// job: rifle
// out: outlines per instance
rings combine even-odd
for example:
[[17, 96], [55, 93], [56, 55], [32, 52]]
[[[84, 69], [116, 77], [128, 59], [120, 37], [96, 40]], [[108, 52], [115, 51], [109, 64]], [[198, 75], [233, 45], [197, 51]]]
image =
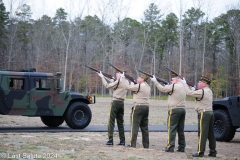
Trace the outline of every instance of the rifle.
[[[110, 79], [114, 79], [115, 82], [115, 78], [110, 75], [106, 73], [102, 72], [102, 74], [106, 77]], [[89, 66], [86, 65], [84, 66], [98, 73], [100, 73], [100, 70], [98, 70]]]
[[[175, 75], [182, 79], [183, 79], [183, 76], [180, 75], [168, 67], [166, 66], [164, 66], [166, 69], [170, 71]], [[194, 85], [194, 84], [189, 81], [186, 79], [185, 79], [187, 84], [192, 87], [195, 87], [196, 89], [197, 91], [197, 89]]]
[[[137, 84], [137, 83], [132, 77], [125, 73], [126, 74], [124, 74], [126, 78], [135, 84]], [[118, 71], [118, 72], [123, 73], [123, 71], [109, 63], [108, 64]]]
[[[165, 85], [169, 84], [167, 81], [158, 77], [155, 77], [157, 81], [163, 83]], [[145, 72], [138, 69], [138, 71], [152, 78], [153, 78], [153, 76]]]

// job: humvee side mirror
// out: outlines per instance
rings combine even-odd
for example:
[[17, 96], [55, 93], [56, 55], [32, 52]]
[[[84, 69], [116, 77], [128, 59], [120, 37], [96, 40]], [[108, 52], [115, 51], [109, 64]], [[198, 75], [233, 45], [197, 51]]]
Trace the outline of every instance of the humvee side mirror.
[[56, 89], [60, 91], [62, 88], [62, 83], [61, 74], [63, 73], [59, 72], [56, 72], [57, 78], [57, 88]]

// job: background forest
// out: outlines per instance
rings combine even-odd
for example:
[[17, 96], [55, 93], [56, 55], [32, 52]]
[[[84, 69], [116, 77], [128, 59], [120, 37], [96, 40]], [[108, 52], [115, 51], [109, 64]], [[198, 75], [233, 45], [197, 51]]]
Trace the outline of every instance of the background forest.
[[[171, 75], [163, 66], [168, 66], [196, 85], [201, 75], [210, 77], [212, 81], [211, 87], [214, 93], [214, 98], [219, 98], [232, 95], [239, 95], [240, 89], [240, 9], [231, 9], [217, 17], [209, 20], [207, 15], [199, 8], [190, 8], [179, 17], [173, 13], [164, 16], [157, 5], [153, 3], [149, 5], [148, 9], [144, 11], [144, 19], [140, 22], [134, 19], [128, 18], [120, 19], [112, 24], [104, 23], [101, 17], [93, 16], [77, 17], [73, 19], [69, 18], [67, 12], [62, 8], [57, 9], [54, 18], [44, 14], [41, 18], [35, 20], [31, 18], [32, 13], [31, 6], [24, 4], [20, 5], [16, 11], [6, 11], [5, 4], [0, 0], [0, 59], [1, 57], [0, 69], [15, 70], [20, 69], [35, 68], [40, 72], [49, 72], [54, 73], [58, 71], [62, 72], [64, 82], [63, 89], [75, 91], [83, 93], [91, 92], [95, 94], [107, 94], [110, 92], [104, 88], [100, 79], [95, 72], [85, 67], [85, 64], [103, 71], [114, 76], [116, 71], [112, 67], [107, 64], [110, 63], [127, 72], [127, 73], [136, 79], [139, 73], [136, 69], [140, 69], [170, 82]], [[152, 90], [152, 95], [159, 96], [160, 94], [149, 80]]]

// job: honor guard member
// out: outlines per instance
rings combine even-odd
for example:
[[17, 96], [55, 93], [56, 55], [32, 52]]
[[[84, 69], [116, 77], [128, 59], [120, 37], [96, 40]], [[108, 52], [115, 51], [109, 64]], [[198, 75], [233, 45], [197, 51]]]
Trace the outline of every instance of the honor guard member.
[[180, 152], [185, 152], [185, 147], [186, 145], [184, 132], [185, 118], [186, 113], [185, 108], [186, 91], [185, 91], [184, 87], [179, 78], [175, 76], [175, 74], [172, 75], [172, 80], [170, 85], [166, 85], [164, 86], [159, 83], [156, 79], [154, 75], [151, 79], [154, 83], [158, 90], [165, 93], [168, 93], [168, 117], [167, 121], [168, 131], [168, 139], [166, 148], [163, 149], [163, 151], [168, 152], [174, 152], [176, 133], [177, 131], [178, 133], [178, 147], [177, 151]]
[[212, 157], [216, 157], [217, 152], [216, 149], [216, 140], [214, 134], [214, 114], [212, 110], [213, 93], [209, 87], [209, 85], [211, 82], [211, 80], [205, 77], [201, 76], [199, 81], [198, 84], [198, 90], [197, 90], [193, 87], [192, 86], [190, 90], [189, 87], [186, 83], [186, 81], [184, 78], [180, 81], [184, 84], [184, 87], [186, 91], [189, 96], [195, 97], [196, 101], [196, 105], [195, 110], [198, 114], [198, 149], [197, 153], [191, 155], [194, 157], [203, 157], [204, 155], [207, 138], [209, 141], [209, 148], [210, 150], [208, 156]]
[[115, 81], [111, 80], [113, 81], [110, 83], [107, 82], [103, 75], [101, 71], [97, 74], [101, 77], [102, 81], [102, 82], [107, 89], [112, 89], [113, 91], [113, 99], [111, 103], [110, 108], [108, 120], [108, 137], [109, 139], [107, 143], [106, 141], [106, 145], [113, 145], [113, 135], [115, 124], [115, 119], [117, 120], [117, 124], [119, 133], [120, 143], [117, 145], [121, 145], [125, 146], [125, 142], [124, 123], [124, 101], [126, 97], [127, 89], [126, 91], [123, 87], [123, 83], [120, 79], [120, 73], [116, 73], [116, 76], [117, 80]]
[[137, 79], [137, 84], [133, 84], [129, 85], [125, 78], [124, 73], [121, 75], [122, 79], [125, 79], [125, 89], [135, 92], [133, 94], [133, 98], [134, 106], [132, 107], [131, 118], [130, 116], [131, 124], [130, 139], [130, 143], [129, 147], [133, 147], [136, 148], [137, 137], [138, 133], [140, 127], [142, 134], [142, 143], [144, 148], [149, 148], [149, 133], [148, 126], [149, 106], [149, 100], [151, 92], [150, 91], [150, 87], [146, 82], [148, 77], [144, 74], [140, 75]]

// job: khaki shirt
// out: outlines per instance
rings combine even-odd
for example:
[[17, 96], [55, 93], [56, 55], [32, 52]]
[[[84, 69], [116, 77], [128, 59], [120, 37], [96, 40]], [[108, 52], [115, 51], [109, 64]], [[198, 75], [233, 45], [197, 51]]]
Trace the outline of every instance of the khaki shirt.
[[[126, 95], [127, 91], [128, 90], [124, 89], [123, 81], [122, 80], [118, 80], [117, 80], [111, 83], [108, 83], [104, 77], [102, 77], [102, 82], [104, 86], [108, 89], [112, 89], [113, 91], [113, 98], [116, 99], [124, 100], [126, 99]], [[119, 81], [119, 85], [118, 82], [118, 81]]]
[[[134, 92], [133, 97], [134, 106], [135, 105], [139, 104], [142, 105], [149, 105], [149, 100], [151, 92], [150, 86], [145, 82], [141, 83], [142, 84], [137, 84], [131, 85], [129, 83], [125, 78], [120, 78], [125, 81], [124, 86], [125, 90], [126, 89]], [[139, 89], [139, 85], [140, 85], [140, 89]], [[139, 90], [138, 92], [138, 88]]]
[[[182, 83], [180, 82], [178, 82], [174, 84], [174, 88], [173, 89], [173, 84], [167, 85], [164, 86], [159, 83], [160, 82], [155, 81], [154, 84], [155, 84], [159, 91], [167, 93], [171, 92], [170, 93], [171, 95], [168, 95], [168, 109], [181, 108], [185, 107], [186, 92]], [[172, 94], [171, 93], [172, 91]]]
[[[212, 104], [213, 98], [213, 94], [210, 88], [209, 87], [205, 87], [205, 88], [194, 91], [190, 90], [189, 86], [186, 84], [184, 84], [184, 87], [187, 93], [187, 95], [194, 97], [198, 99], [201, 99], [202, 98], [202, 100], [198, 101], [197, 99], [196, 101], [196, 105], [195, 110], [199, 113], [205, 111], [212, 111]], [[204, 94], [203, 94], [203, 90], [204, 90]], [[201, 97], [203, 96], [203, 98]]]

